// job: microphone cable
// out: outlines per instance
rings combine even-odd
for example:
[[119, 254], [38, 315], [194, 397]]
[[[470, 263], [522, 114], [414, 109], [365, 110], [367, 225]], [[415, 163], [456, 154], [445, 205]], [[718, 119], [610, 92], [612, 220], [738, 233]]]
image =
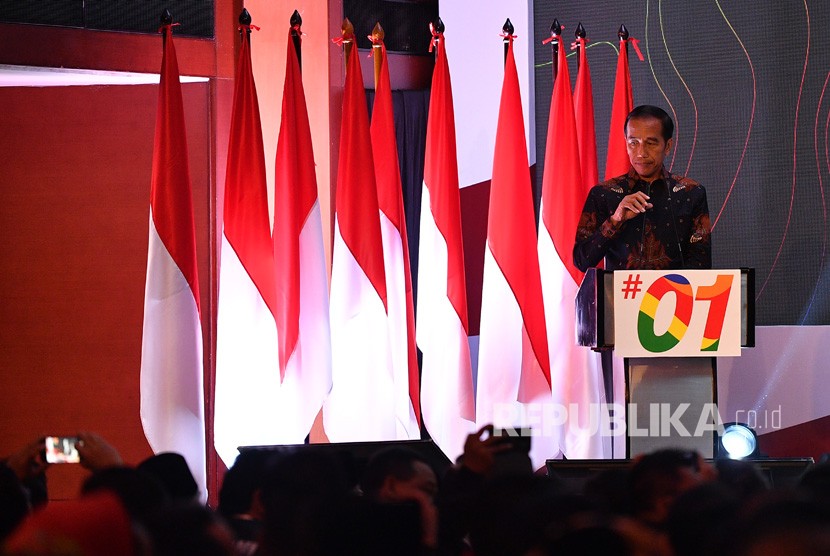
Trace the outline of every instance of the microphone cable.
[[[644, 239], [645, 241], [646, 222], [647, 210], [643, 212], [642, 229], [640, 244], [640, 255], [642, 260], [645, 261], [646, 255], [645, 250], [645, 246]], [[651, 182], [647, 182], [646, 194], [650, 201]]]
[[666, 181], [669, 203], [669, 207], [671, 215], [672, 224], [678, 248], [681, 264], [681, 268], [686, 268], [685, 262], [683, 254], [682, 246], [678, 232], [677, 227], [675, 215], [673, 210], [672, 189], [668, 181]]

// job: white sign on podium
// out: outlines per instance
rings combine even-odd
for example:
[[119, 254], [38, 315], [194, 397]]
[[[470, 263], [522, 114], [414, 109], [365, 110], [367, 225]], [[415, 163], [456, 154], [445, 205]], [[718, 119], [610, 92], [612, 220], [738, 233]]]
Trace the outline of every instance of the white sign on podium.
[[741, 352], [741, 270], [680, 270], [674, 271], [622, 270], [614, 272], [614, 304], [615, 352], [621, 357], [700, 357], [739, 356]]

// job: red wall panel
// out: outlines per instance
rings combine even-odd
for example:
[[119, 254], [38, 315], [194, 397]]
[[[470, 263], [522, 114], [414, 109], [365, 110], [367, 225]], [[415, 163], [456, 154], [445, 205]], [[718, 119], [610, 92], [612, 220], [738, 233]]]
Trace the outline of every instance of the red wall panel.
[[[136, 463], [151, 454], [139, 420], [139, 376], [149, 213], [149, 191], [157, 86], [21, 88], [0, 88], [0, 151], [4, 160], [0, 167], [0, 367], [0, 455], [6, 454], [39, 436], [48, 434], [71, 435], [82, 429], [98, 432], [118, 448], [128, 463]], [[202, 307], [209, 307], [210, 121], [208, 83], [183, 86], [198, 241]], [[74, 497], [86, 472], [74, 464], [49, 468], [50, 496], [57, 499]]]

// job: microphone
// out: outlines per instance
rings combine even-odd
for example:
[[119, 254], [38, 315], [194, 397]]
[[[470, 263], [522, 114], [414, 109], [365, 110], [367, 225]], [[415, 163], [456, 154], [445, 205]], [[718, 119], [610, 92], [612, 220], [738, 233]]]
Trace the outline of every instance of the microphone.
[[672, 193], [670, 184], [666, 182], [672, 223], [673, 228], [679, 252], [680, 259], [681, 263], [681, 268], [685, 268], [685, 263], [680, 238], [678, 233], [675, 215], [673, 209]]

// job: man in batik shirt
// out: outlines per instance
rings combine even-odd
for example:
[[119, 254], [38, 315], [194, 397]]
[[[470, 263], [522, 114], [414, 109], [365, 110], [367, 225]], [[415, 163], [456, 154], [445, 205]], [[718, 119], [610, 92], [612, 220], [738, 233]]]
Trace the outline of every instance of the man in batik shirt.
[[625, 123], [625, 133], [631, 168], [627, 174], [606, 181], [590, 189], [578, 226], [573, 256], [575, 266], [583, 271], [598, 265], [605, 258], [605, 269], [711, 269], [710, 222], [705, 189], [694, 180], [669, 173], [662, 164], [672, 145], [674, 122], [665, 111], [655, 106], [643, 105], [636, 108], [629, 114]]

